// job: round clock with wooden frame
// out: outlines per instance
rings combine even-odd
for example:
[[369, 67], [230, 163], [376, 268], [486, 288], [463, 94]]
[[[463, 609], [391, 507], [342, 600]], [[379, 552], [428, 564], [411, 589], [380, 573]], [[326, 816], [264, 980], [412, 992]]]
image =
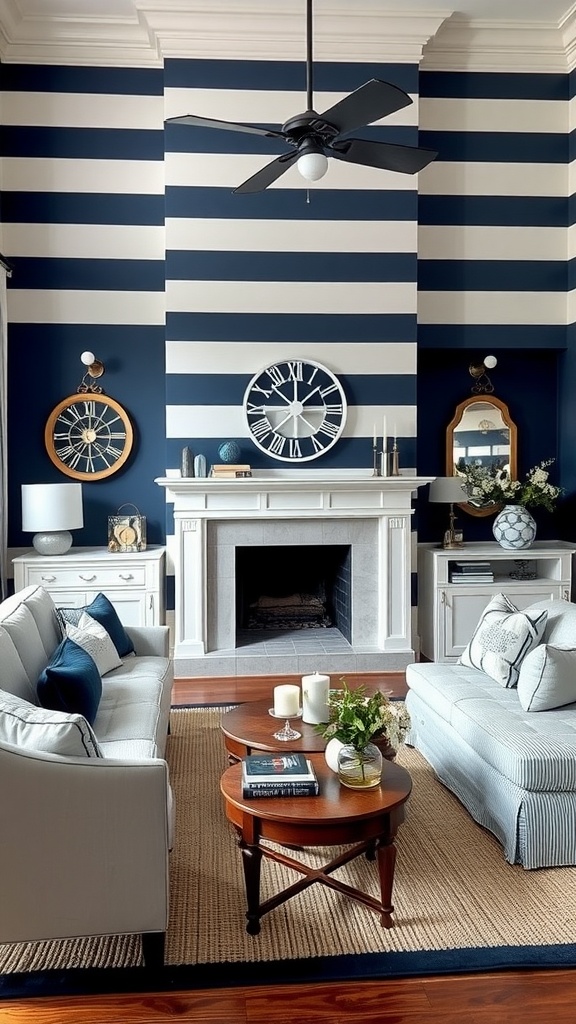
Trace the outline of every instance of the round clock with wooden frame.
[[118, 402], [103, 394], [85, 393], [76, 393], [65, 398], [52, 410], [45, 427], [45, 444], [50, 459], [62, 473], [77, 480], [88, 481], [106, 478], [118, 471], [126, 462], [131, 452], [134, 438], [132, 425], [127, 413]]

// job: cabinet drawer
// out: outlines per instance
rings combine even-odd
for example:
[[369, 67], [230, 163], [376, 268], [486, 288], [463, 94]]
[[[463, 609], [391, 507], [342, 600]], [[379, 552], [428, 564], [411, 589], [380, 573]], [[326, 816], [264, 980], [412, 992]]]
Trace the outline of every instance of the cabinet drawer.
[[43, 586], [51, 590], [55, 588], [82, 588], [99, 589], [144, 586], [146, 578], [145, 565], [112, 568], [88, 567], [81, 569], [65, 568], [61, 570], [44, 567], [27, 566], [27, 583]]

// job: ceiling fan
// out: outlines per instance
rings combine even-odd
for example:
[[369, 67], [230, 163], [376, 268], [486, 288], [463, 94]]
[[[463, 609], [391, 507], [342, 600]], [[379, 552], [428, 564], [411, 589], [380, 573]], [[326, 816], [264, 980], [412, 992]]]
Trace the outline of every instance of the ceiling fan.
[[217, 120], [192, 114], [169, 118], [166, 122], [208, 128], [214, 128], [282, 139], [293, 148], [272, 161], [236, 188], [233, 192], [243, 194], [256, 193], [264, 190], [275, 181], [296, 161], [301, 175], [309, 181], [319, 180], [327, 172], [328, 156], [347, 162], [410, 174], [418, 172], [436, 157], [438, 153], [427, 149], [346, 137], [349, 132], [368, 125], [412, 103], [411, 96], [392, 84], [372, 79], [319, 115], [313, 108], [312, 9], [312, 0], [306, 0], [306, 111], [292, 117], [278, 129], [267, 129], [257, 125]]

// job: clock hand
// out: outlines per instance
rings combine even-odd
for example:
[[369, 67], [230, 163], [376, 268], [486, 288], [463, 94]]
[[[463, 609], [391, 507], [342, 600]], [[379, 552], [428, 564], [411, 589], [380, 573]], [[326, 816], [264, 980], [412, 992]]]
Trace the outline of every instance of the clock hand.
[[320, 385], [319, 385], [311, 391], [308, 395], [304, 396], [301, 400], [302, 404], [309, 401], [309, 400], [314, 394], [320, 390]]

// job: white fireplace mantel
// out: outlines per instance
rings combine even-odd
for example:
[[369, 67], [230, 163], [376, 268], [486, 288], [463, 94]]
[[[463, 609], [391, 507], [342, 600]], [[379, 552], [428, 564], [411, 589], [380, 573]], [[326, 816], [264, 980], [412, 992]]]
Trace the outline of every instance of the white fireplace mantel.
[[[175, 667], [177, 675], [201, 674], [197, 660], [234, 646], [234, 571], [228, 562], [227, 577], [222, 586], [222, 566], [242, 530], [242, 544], [289, 545], [325, 544], [335, 531], [351, 542], [354, 562], [354, 538], [364, 523], [372, 539], [368, 556], [364, 542], [358, 547], [358, 565], [362, 555], [369, 564], [372, 580], [366, 580], [366, 564], [355, 584], [358, 645], [382, 653], [381, 670], [385, 670], [387, 653], [395, 669], [403, 658], [406, 664], [414, 657], [411, 628], [411, 530], [412, 502], [415, 491], [434, 478], [412, 476], [374, 477], [370, 471], [348, 470], [320, 471], [278, 470], [255, 472], [251, 478], [230, 479], [165, 477], [155, 479], [158, 485], [165, 488], [168, 502], [173, 502], [175, 530]], [[219, 567], [213, 569], [211, 561], [220, 557]], [[352, 646], [356, 643], [353, 611]]]

